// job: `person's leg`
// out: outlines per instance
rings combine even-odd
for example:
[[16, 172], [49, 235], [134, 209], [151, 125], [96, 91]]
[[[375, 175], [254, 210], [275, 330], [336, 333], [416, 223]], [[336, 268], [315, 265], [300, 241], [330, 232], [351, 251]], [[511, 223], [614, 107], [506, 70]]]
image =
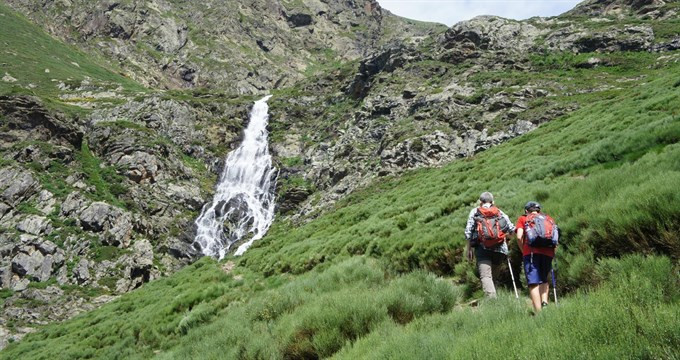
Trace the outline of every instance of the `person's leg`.
[[478, 269], [483, 290], [486, 297], [495, 298], [496, 296], [496, 292], [492, 276], [492, 259], [488, 255], [483, 249], [478, 248], [476, 252], [477, 262]]
[[537, 312], [541, 311], [542, 306], [541, 299], [540, 289], [542, 284], [540, 285], [529, 285], [529, 289], [530, 297], [534, 310]]
[[539, 290], [542, 304], [549, 304], [550, 280], [551, 280], [552, 258], [548, 256], [542, 255], [535, 256], [534, 261], [538, 266], [540, 275], [541, 284]]
[[486, 296], [492, 298], [496, 298], [496, 292], [492, 276], [492, 261], [487, 259], [488, 260], [478, 260], [478, 268], [482, 285], [482, 288]]
[[492, 280], [494, 284], [494, 286], [497, 286], [500, 275], [502, 260], [504, 260], [504, 255], [500, 253], [494, 253], [492, 257]]
[[537, 312], [541, 310], [541, 300], [540, 285], [541, 283], [537, 265], [534, 261], [534, 257], [532, 255], [524, 256], [524, 268], [528, 286], [530, 298], [534, 309]]
[[546, 282], [539, 285], [539, 290], [541, 303], [549, 303], [549, 299], [550, 283]]

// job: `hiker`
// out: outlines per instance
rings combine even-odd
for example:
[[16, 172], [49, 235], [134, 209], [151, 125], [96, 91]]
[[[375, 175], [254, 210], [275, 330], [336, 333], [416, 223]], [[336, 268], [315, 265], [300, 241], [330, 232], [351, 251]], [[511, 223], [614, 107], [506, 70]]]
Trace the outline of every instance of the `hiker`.
[[508, 216], [495, 206], [493, 196], [490, 192], [483, 192], [479, 198], [479, 206], [471, 210], [465, 229], [465, 236], [467, 243], [465, 252], [469, 261], [476, 257], [477, 261], [477, 266], [485, 296], [492, 298], [496, 298], [496, 292], [494, 280], [499, 276], [500, 266], [504, 261], [509, 253], [505, 238], [514, 233], [515, 229]]
[[545, 214], [541, 213], [541, 205], [534, 201], [529, 201], [525, 206], [525, 214], [519, 217], [516, 226], [518, 246], [522, 249], [524, 269], [530, 296], [534, 310], [538, 313], [543, 307], [548, 306], [550, 286], [548, 277], [552, 269], [552, 261], [555, 255], [559, 232], [552, 218]]

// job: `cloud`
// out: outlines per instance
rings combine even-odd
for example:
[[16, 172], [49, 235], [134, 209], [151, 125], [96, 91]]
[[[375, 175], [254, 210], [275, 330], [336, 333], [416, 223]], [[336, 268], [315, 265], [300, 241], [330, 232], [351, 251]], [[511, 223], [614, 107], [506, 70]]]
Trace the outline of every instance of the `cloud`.
[[537, 0], [420, 0], [378, 0], [381, 6], [393, 13], [400, 16], [418, 20], [443, 23], [450, 26], [462, 20], [467, 20], [480, 15], [494, 15], [519, 20], [537, 16], [556, 16], [571, 9], [582, 0], [551, 0], [547, 1]]

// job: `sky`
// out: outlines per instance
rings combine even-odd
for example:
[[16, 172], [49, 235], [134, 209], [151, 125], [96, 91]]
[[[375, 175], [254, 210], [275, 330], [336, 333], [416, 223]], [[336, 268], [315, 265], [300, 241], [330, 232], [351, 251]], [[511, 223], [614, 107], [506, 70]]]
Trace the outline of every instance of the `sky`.
[[467, 20], [479, 15], [494, 15], [519, 20], [537, 16], [555, 16], [574, 8], [581, 0], [378, 0], [379, 4], [384, 8], [397, 15], [418, 20], [443, 23], [449, 26], [463, 20]]

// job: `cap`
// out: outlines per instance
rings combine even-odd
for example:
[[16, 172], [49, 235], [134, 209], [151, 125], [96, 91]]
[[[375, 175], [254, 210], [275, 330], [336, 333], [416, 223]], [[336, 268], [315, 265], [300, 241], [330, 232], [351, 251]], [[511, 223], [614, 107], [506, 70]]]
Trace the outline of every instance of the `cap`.
[[537, 202], [534, 201], [530, 201], [526, 203], [525, 207], [524, 207], [526, 211], [537, 210], [541, 211], [541, 205]]

